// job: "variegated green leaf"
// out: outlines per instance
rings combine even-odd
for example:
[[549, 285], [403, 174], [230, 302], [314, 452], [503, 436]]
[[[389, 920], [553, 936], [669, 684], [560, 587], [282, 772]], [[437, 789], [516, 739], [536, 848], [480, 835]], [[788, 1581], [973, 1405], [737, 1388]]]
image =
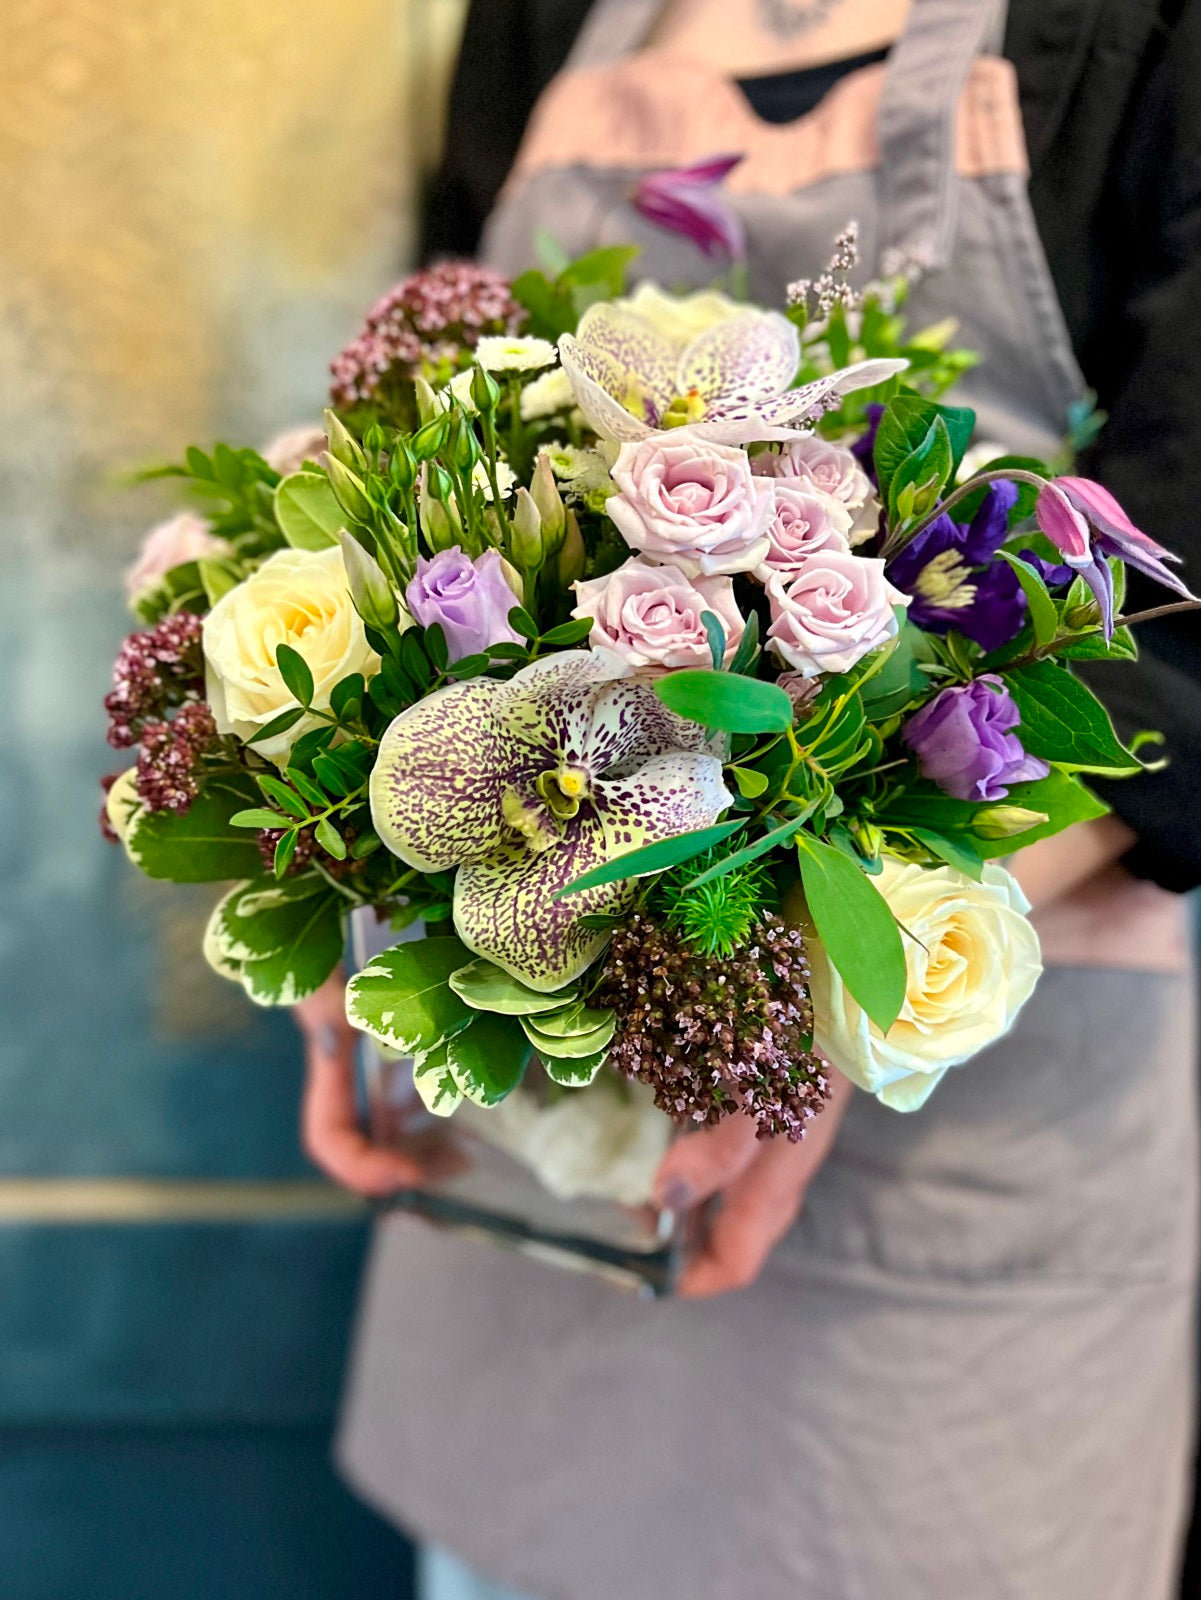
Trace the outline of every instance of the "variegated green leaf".
[[506, 1097], [520, 1082], [533, 1050], [518, 1020], [493, 1013], [479, 1013], [468, 1028], [446, 1042], [448, 1069], [460, 1094], [481, 1106], [493, 1106]]
[[427, 1053], [469, 1025], [477, 1016], [449, 986], [450, 974], [465, 965], [470, 955], [454, 937], [438, 937], [400, 944], [374, 957], [347, 985], [347, 1016], [352, 1025], [384, 1044], [403, 1053], [416, 1055]]
[[581, 1059], [606, 1049], [611, 1042], [616, 1028], [616, 1016], [610, 1012], [604, 1024], [585, 1034], [557, 1036], [545, 1033], [539, 1028], [533, 1019], [525, 1018], [520, 1019], [521, 1025], [530, 1041], [540, 1056], [544, 1053], [558, 1059]]
[[448, 1117], [462, 1104], [464, 1097], [458, 1089], [447, 1063], [447, 1045], [443, 1044], [416, 1059], [414, 1069], [414, 1084], [427, 1111], [437, 1116]]
[[492, 962], [480, 958], [450, 976], [450, 987], [473, 1009], [513, 1016], [530, 1015], [555, 1011], [564, 1004], [563, 993], [548, 995], [530, 989]]
[[607, 1049], [590, 1056], [577, 1059], [555, 1058], [540, 1054], [539, 1059], [544, 1071], [551, 1080], [564, 1087], [585, 1087], [593, 1082], [607, 1059], [608, 1053]]
[[562, 1039], [585, 1036], [598, 1032], [612, 1021], [614, 1014], [610, 1009], [591, 1009], [578, 1002], [551, 1014], [538, 1017], [534, 1025], [543, 1037]]

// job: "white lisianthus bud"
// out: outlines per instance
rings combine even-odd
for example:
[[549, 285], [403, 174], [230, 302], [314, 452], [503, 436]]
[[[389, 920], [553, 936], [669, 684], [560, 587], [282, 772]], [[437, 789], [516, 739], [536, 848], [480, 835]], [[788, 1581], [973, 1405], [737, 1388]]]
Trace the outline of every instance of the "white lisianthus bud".
[[1048, 821], [1047, 814], [1019, 806], [999, 804], [987, 807], [975, 813], [972, 819], [971, 831], [979, 837], [988, 840], [999, 840], [1019, 834]]
[[330, 456], [337, 460], [348, 469], [361, 473], [366, 468], [366, 458], [360, 446], [334, 412], [327, 408], [323, 413], [328, 452]]
[[415, 395], [419, 418], [422, 425], [428, 423], [444, 409], [441, 405], [434, 390], [425, 378], [418, 376], [414, 380]]
[[571, 586], [584, 575], [586, 560], [586, 550], [575, 513], [569, 510], [565, 514], [565, 531], [563, 544], [558, 556], [557, 575], [560, 586], [565, 590], [570, 590]]
[[536, 571], [544, 561], [541, 528], [541, 515], [533, 498], [523, 486], [518, 488], [512, 520], [511, 555], [516, 565], [525, 572]]
[[331, 453], [327, 467], [328, 476], [338, 502], [349, 518], [359, 522], [366, 522], [371, 516], [371, 506], [360, 478]]
[[565, 508], [557, 486], [548, 456], [540, 451], [533, 476], [530, 493], [541, 518], [542, 545], [545, 559], [552, 559], [561, 549], [565, 533]]
[[399, 612], [396, 598], [381, 568], [374, 558], [352, 534], [344, 530], [339, 535], [352, 600], [356, 610], [366, 625], [378, 631], [389, 628], [397, 621]]

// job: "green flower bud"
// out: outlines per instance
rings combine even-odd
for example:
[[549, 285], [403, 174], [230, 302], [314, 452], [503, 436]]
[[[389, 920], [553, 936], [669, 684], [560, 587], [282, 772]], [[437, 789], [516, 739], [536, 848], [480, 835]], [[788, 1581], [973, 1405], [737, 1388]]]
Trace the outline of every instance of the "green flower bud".
[[867, 860], [872, 861], [878, 858], [883, 847], [884, 837], [882, 830], [876, 825], [858, 818], [850, 824], [850, 830], [854, 838], [858, 850]]
[[405, 494], [411, 493], [417, 478], [418, 463], [408, 444], [403, 438], [397, 437], [393, 443], [389, 463], [389, 474], [394, 484]]
[[450, 548], [459, 542], [457, 526], [446, 506], [429, 494], [423, 494], [420, 499], [419, 510], [420, 525], [428, 547], [435, 553]]
[[454, 409], [449, 441], [453, 461], [460, 473], [469, 476], [482, 455], [481, 446], [469, 418], [461, 409]]
[[501, 393], [500, 386], [490, 373], [477, 364], [472, 372], [471, 387], [472, 400], [477, 410], [483, 415], [494, 411], [499, 402]]
[[522, 486], [518, 488], [512, 517], [511, 556], [517, 567], [526, 572], [536, 572], [543, 562], [543, 550], [541, 532], [541, 516], [529, 491]]
[[329, 455], [347, 468], [359, 473], [364, 471], [367, 463], [363, 450], [344, 425], [333, 410], [326, 408], [323, 417]]
[[988, 806], [972, 817], [971, 831], [981, 838], [988, 840], [1001, 840], [1024, 832], [1048, 821], [1047, 814], [1022, 807], [1003, 805]]
[[438, 462], [429, 462], [424, 469], [423, 484], [425, 491], [444, 504], [454, 504], [454, 483], [449, 473]]
[[413, 454], [420, 461], [428, 461], [438, 454], [446, 442], [451, 423], [450, 413], [444, 411], [440, 411], [423, 424], [412, 437], [410, 443]]
[[585, 546], [574, 511], [568, 509], [565, 513], [565, 529], [563, 543], [559, 553], [557, 567], [557, 578], [562, 589], [567, 590], [584, 575], [586, 560]]
[[543, 550], [545, 559], [550, 560], [557, 556], [563, 545], [566, 529], [566, 511], [547, 454], [540, 451], [531, 484], [531, 496], [540, 515]]
[[352, 601], [356, 610], [367, 626], [380, 631], [387, 629], [398, 621], [399, 610], [396, 598], [382, 570], [374, 558], [352, 534], [344, 530], [339, 535]]
[[414, 380], [415, 396], [420, 423], [424, 425], [437, 418], [442, 412], [434, 390], [427, 380], [421, 376], [417, 376]]
[[332, 455], [328, 459], [327, 471], [334, 493], [341, 507], [352, 520], [363, 523], [368, 522], [372, 514], [372, 505], [366, 493], [363, 481], [336, 457]]

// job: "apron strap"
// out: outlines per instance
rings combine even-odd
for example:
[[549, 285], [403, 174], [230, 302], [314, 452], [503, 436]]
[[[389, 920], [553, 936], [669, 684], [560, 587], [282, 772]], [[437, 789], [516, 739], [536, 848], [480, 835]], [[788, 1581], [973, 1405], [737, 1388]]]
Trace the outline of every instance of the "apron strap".
[[1007, 8], [1006, 0], [915, 0], [905, 29], [889, 56], [879, 114], [881, 157], [881, 251], [899, 251], [932, 269], [946, 264], [955, 232], [959, 190], [955, 168], [955, 135], [959, 99], [976, 56], [1000, 52]]
[[573, 71], [608, 65], [636, 52], [644, 45], [664, 6], [664, 0], [595, 0], [567, 57], [564, 70]]

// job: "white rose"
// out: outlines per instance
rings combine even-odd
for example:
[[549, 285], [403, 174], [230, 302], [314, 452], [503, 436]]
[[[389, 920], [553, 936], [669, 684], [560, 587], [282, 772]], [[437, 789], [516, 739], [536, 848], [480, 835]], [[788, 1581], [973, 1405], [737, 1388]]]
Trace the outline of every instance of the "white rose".
[[[343, 678], [357, 671], [370, 678], [379, 668], [379, 658], [366, 641], [364, 625], [353, 606], [340, 547], [315, 551], [288, 549], [274, 553], [244, 582], [228, 592], [204, 619], [203, 642], [206, 665], [206, 694], [219, 730], [249, 742], [262, 727], [296, 703], [275, 664], [279, 645], [288, 644], [303, 657], [314, 679], [313, 707], [327, 710], [332, 688]], [[321, 721], [307, 713], [287, 732], [254, 746], [259, 753], [282, 764], [295, 740]]]
[[1008, 1032], [1036, 984], [1042, 969], [1038, 937], [1026, 915], [1030, 906], [1013, 876], [997, 865], [985, 864], [981, 883], [947, 866], [930, 869], [886, 855], [880, 875], [871, 880], [907, 932], [902, 934], [907, 968], [906, 997], [899, 1016], [885, 1036], [854, 1001], [817, 940], [811, 940], [811, 984], [817, 1049], [853, 1081], [896, 1110], [919, 1109], [948, 1069], [966, 1062]]
[[124, 583], [127, 598], [132, 605], [154, 587], [160, 578], [173, 568], [202, 557], [228, 554], [230, 548], [225, 541], [213, 535], [209, 524], [203, 517], [184, 511], [156, 525], [145, 535], [137, 558], [125, 572]]
[[899, 629], [894, 607], [908, 605], [911, 598], [895, 588], [885, 577], [883, 559], [860, 557], [847, 550], [823, 549], [809, 556], [792, 579], [773, 574], [766, 585], [772, 618], [767, 636], [777, 653], [792, 667], [805, 676], [849, 671], [860, 659], [895, 636]]

